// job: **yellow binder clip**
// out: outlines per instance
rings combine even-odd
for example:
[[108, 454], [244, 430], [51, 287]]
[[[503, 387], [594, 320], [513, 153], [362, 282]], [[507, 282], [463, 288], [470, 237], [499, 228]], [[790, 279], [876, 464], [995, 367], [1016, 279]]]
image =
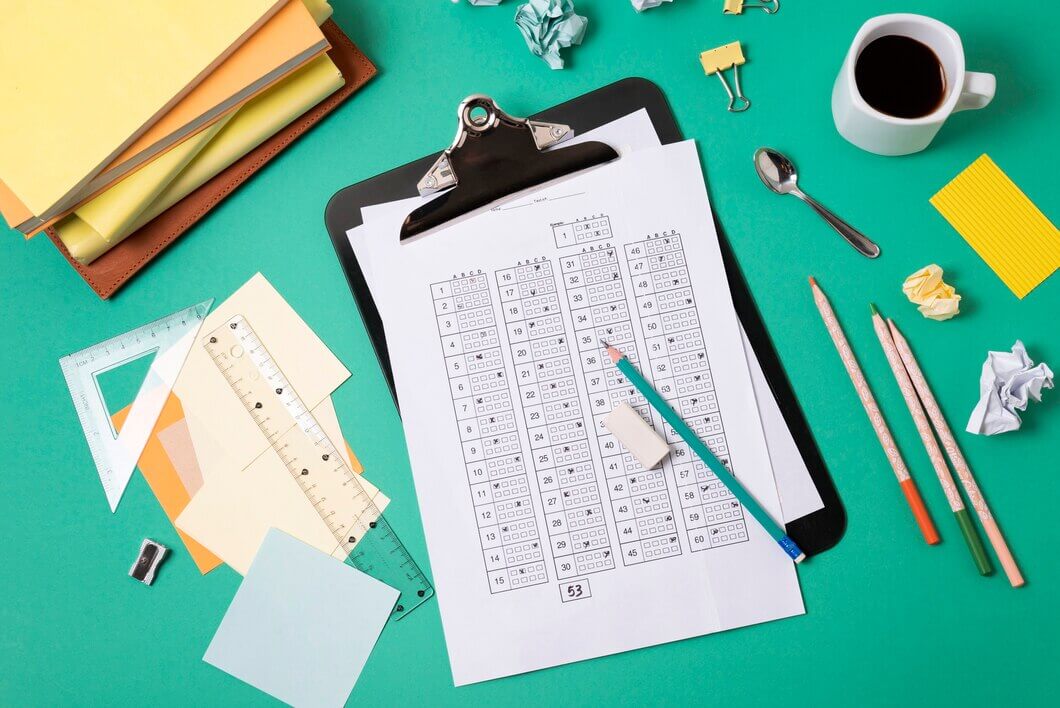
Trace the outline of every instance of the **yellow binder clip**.
[[761, 0], [758, 2], [748, 2], [745, 0], [725, 0], [723, 10], [723, 14], [742, 14], [743, 10], [748, 8], [761, 9], [768, 14], [775, 14], [779, 9], [779, 0]]
[[[738, 67], [745, 63], [740, 42], [736, 41], [701, 53], [700, 58], [706, 75], [716, 75], [720, 81], [729, 97], [728, 112], [741, 112], [747, 110], [751, 103], [743, 94], [741, 86]], [[736, 91], [734, 95], [724, 76], [723, 72], [729, 68], [733, 68], [733, 74]]]

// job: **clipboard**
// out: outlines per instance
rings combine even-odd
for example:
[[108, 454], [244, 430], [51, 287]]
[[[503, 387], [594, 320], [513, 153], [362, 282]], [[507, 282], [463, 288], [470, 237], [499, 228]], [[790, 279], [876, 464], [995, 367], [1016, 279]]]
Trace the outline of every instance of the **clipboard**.
[[[831, 549], [841, 539], [846, 527], [846, 514], [836, 489], [726, 237], [715, 216], [721, 250], [736, 311], [793, 438], [824, 504], [824, 508], [785, 524], [788, 533], [809, 556]], [[446, 153], [437, 153], [419, 159], [338, 191], [330, 200], [325, 209], [325, 224], [392, 395], [397, 401], [383, 324], [346, 232], [362, 224], [361, 208], [417, 196], [420, 180], [445, 158]], [[684, 138], [661, 88], [646, 79], [631, 77], [616, 82], [535, 114], [526, 120], [562, 124], [580, 134], [642, 109], [646, 110], [662, 144], [681, 142]], [[509, 194], [527, 186], [513, 179], [514, 188], [507, 190]], [[572, 148], [559, 148], [556, 153]]]

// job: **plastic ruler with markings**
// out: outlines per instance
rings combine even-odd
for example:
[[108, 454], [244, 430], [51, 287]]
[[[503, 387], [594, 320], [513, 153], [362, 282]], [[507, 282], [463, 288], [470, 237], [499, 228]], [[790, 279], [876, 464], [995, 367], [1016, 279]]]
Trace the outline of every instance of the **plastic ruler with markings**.
[[[111, 510], [115, 511], [137, 463], [213, 301], [211, 299], [178, 311], [59, 359], [61, 368]], [[120, 432], [116, 430], [99, 383], [99, 377], [153, 353], [153, 359]]]
[[238, 315], [202, 338], [203, 345], [214, 362], [302, 491], [336, 539], [336, 552], [341, 548], [348, 564], [398, 590], [401, 594], [392, 617], [401, 619], [433, 595], [433, 588], [361, 483], [359, 475], [351, 469], [290, 384], [244, 316]]

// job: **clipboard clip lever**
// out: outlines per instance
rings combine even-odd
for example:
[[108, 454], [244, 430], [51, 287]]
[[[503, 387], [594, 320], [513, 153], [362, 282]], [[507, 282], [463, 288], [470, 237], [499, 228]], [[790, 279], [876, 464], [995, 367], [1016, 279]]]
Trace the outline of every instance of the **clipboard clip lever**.
[[488, 96], [476, 94], [463, 99], [458, 108], [458, 128], [453, 143], [441, 153], [417, 184], [419, 195], [427, 196], [448, 190], [448, 192], [419, 207], [406, 217], [399, 236], [403, 240], [427, 231], [506, 196], [615, 159], [619, 156], [613, 148], [603, 143], [591, 141], [555, 150], [549, 149], [573, 137], [573, 131], [566, 125], [516, 117], [507, 114]]

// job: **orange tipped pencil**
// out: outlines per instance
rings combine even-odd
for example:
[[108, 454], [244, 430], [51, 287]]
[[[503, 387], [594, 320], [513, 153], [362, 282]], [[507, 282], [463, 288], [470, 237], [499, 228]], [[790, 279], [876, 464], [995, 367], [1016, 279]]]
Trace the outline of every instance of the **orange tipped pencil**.
[[870, 303], [873, 324], [882, 349], [909, 411], [930, 461], [978, 570], [983, 575], [992, 574], [992, 566], [951, 473], [947, 466], [941, 450], [933, 434], [928, 419], [888, 328], [876, 307]]
[[915, 482], [912, 478], [845, 335], [829, 302], [812, 275], [809, 280], [816, 305], [882, 447], [888, 459], [923, 536], [928, 544], [938, 544], [940, 537], [920, 494]]

